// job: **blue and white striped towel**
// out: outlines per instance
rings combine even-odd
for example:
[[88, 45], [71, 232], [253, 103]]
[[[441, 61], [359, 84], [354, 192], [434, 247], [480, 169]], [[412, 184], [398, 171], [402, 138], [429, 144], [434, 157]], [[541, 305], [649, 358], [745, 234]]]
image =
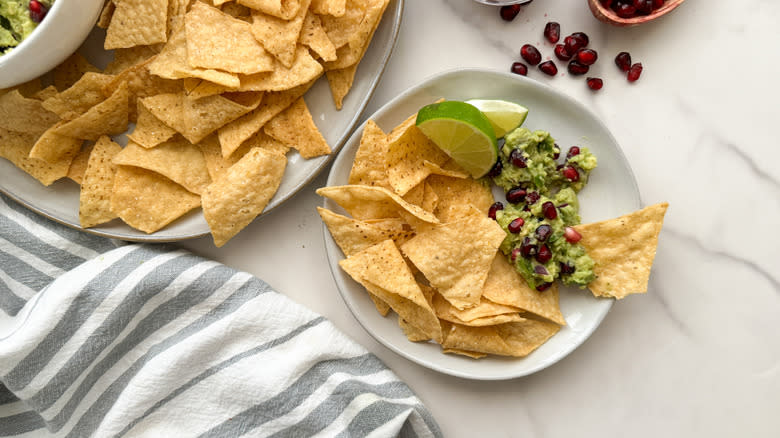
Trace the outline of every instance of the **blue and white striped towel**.
[[38, 216], [0, 195], [0, 435], [81, 437], [90, 436], [207, 436], [218, 437], [255, 436], [293, 437], [310, 436], [441, 436], [438, 425], [411, 390], [378, 359], [337, 330], [330, 322], [284, 297], [257, 278], [166, 245], [124, 244], [78, 232]]

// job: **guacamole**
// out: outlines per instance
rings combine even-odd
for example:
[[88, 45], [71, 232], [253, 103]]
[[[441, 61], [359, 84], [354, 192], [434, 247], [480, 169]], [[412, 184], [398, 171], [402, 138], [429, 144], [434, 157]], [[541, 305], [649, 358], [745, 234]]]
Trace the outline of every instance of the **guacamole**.
[[595, 279], [593, 260], [589, 257], [584, 247], [578, 243], [580, 235], [571, 227], [580, 223], [578, 193], [586, 184], [591, 171], [597, 166], [597, 158], [586, 148], [571, 146], [562, 162], [558, 161], [562, 151], [548, 132], [518, 128], [506, 135], [499, 154], [499, 159], [491, 174], [493, 181], [506, 192], [507, 205], [496, 203], [491, 214], [508, 234], [500, 248], [502, 252], [530, 286], [540, 291], [547, 290], [557, 278], [567, 284], [583, 287]]
[[55, 0], [2, 0], [0, 3], [0, 55], [7, 53], [17, 46], [28, 36], [32, 33], [43, 18], [52, 5]]

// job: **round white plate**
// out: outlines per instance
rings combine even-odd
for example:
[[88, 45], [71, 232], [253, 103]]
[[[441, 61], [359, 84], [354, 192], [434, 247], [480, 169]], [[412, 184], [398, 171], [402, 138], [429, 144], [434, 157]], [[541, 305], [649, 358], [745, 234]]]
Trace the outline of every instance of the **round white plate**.
[[[335, 108], [327, 81], [324, 76], [306, 93], [305, 98], [315, 123], [334, 152], [330, 155], [304, 160], [294, 151], [288, 152], [288, 164], [280, 186], [262, 214], [266, 214], [290, 198], [313, 179], [336, 155], [357, 123], [377, 85], [393, 50], [400, 27], [404, 0], [391, 0], [356, 73], [352, 89], [345, 99], [341, 111]], [[0, 191], [36, 212], [65, 225], [81, 229], [78, 216], [79, 196], [79, 186], [68, 179], [62, 179], [47, 188], [6, 160], [0, 158]], [[133, 229], [117, 219], [106, 224], [83, 230], [91, 233], [124, 240], [152, 242], [174, 241], [204, 236], [209, 233], [209, 228], [199, 208], [154, 234], [149, 234]], [[104, 67], [111, 58], [111, 54], [102, 50], [105, 31], [96, 28], [78, 52], [100, 67]], [[116, 138], [120, 144], [125, 144], [125, 138]]]
[[[442, 73], [428, 79], [392, 100], [370, 117], [387, 132], [423, 106], [442, 98], [450, 100], [465, 100], [473, 98], [509, 100], [526, 106], [530, 111], [524, 127], [550, 131], [564, 152], [573, 144], [590, 148], [599, 159], [599, 166], [591, 175], [588, 185], [580, 194], [582, 221], [586, 223], [615, 217], [639, 209], [641, 203], [635, 177], [619, 146], [604, 124], [585, 106], [552, 88], [522, 76], [486, 70], [466, 69]], [[562, 287], [560, 303], [567, 325], [537, 350], [523, 358], [507, 358], [491, 356], [478, 360], [456, 355], [443, 354], [439, 345], [432, 343], [413, 343], [407, 340], [395, 317], [379, 315], [364, 289], [339, 268], [338, 262], [344, 256], [323, 224], [326, 247], [330, 268], [343, 299], [360, 324], [378, 341], [397, 353], [421, 365], [443, 373], [470, 379], [495, 380], [515, 378], [536, 372], [560, 360], [585, 341], [598, 326], [613, 304], [613, 299], [596, 299], [586, 290]], [[327, 182], [328, 186], [346, 185], [362, 131], [362, 125], [353, 134], [334, 163]], [[343, 210], [327, 198], [324, 207], [344, 214]]]

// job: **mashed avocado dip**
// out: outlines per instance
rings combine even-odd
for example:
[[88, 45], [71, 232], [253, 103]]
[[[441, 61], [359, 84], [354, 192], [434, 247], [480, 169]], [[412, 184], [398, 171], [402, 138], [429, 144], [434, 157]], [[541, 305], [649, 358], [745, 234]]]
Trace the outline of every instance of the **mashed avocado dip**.
[[530, 286], [540, 291], [547, 290], [557, 278], [565, 283], [584, 287], [596, 278], [593, 270], [594, 262], [578, 242], [581, 236], [571, 227], [580, 223], [578, 193], [586, 184], [590, 173], [597, 165], [597, 158], [586, 148], [571, 146], [562, 163], [558, 161], [560, 149], [548, 132], [518, 128], [505, 136], [504, 143], [499, 152], [499, 159], [491, 174], [494, 182], [506, 191], [507, 205], [494, 204], [495, 218], [508, 234], [500, 249]]
[[[48, 10], [53, 4], [54, 0], [0, 0], [0, 55], [6, 54], [19, 44], [34, 31], [38, 24], [43, 18]], [[32, 1], [33, 5], [29, 5]]]

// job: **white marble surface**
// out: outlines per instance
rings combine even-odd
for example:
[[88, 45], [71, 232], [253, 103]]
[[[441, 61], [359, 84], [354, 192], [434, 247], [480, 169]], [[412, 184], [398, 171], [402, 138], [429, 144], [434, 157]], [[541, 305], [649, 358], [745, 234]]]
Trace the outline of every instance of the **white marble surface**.
[[[407, 0], [401, 32], [394, 54], [366, 115], [400, 92], [428, 76], [447, 69], [470, 66], [508, 70], [526, 41], [538, 45], [545, 56], [553, 54], [551, 45], [543, 41], [542, 30], [548, 20], [560, 21], [563, 34], [585, 30], [601, 57], [592, 71], [605, 79], [605, 88], [594, 95], [582, 81], [563, 74], [551, 79], [532, 69], [531, 75], [591, 106], [612, 130], [634, 168], [645, 204], [668, 200], [670, 204], [647, 295], [619, 301], [592, 337], [565, 360], [533, 376], [502, 382], [469, 381], [438, 374], [403, 359], [374, 341], [351, 316], [338, 294], [326, 263], [321, 224], [314, 207], [322, 203], [313, 190], [325, 184], [327, 170], [285, 205], [257, 221], [222, 249], [214, 248], [209, 238], [182, 243], [186, 248], [260, 276], [278, 290], [327, 317], [387, 363], [426, 403], [448, 437], [693, 436], [778, 436], [780, 425], [780, 245], [777, 228], [780, 224], [780, 152], [776, 124], [780, 99], [778, 47], [780, 40], [780, 1], [692, 0], [657, 22], [630, 29], [613, 28], [593, 19], [584, 0], [535, 0], [511, 23], [502, 22], [496, 8], [478, 5], [470, 0]], [[616, 53], [626, 49], [646, 67], [639, 83], [628, 84], [611, 61]]]

